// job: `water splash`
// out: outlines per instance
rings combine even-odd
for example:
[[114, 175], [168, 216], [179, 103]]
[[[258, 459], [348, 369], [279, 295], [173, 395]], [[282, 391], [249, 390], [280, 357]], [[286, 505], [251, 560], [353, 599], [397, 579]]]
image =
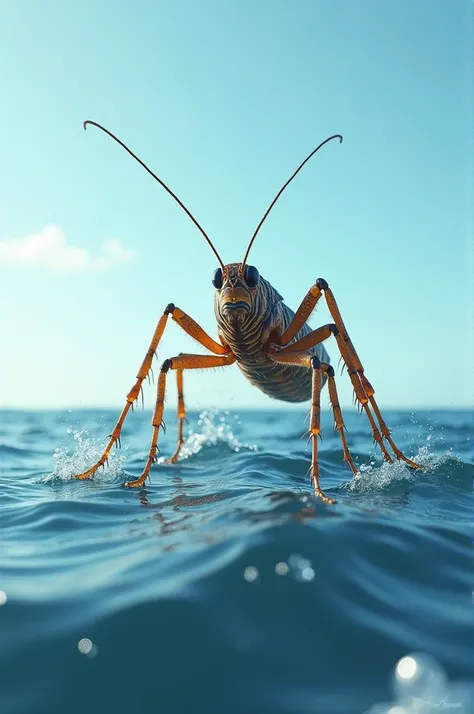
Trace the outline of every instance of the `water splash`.
[[[258, 449], [255, 444], [242, 443], [237, 437], [234, 432], [231, 420], [238, 425], [241, 423], [237, 415], [232, 416], [228, 410], [222, 412], [217, 409], [204, 410], [200, 413], [198, 423], [199, 431], [190, 430], [189, 434], [182, 446], [179, 458], [179, 462], [185, 460], [199, 453], [205, 448], [214, 447], [220, 444], [226, 445], [232, 452], [238, 452], [242, 450], [257, 451]], [[157, 463], [165, 463], [166, 457], [160, 457]]]
[[[197, 454], [207, 447], [213, 447], [219, 444], [226, 444], [234, 453], [243, 450], [257, 451], [257, 445], [242, 443], [234, 433], [231, 420], [240, 425], [240, 419], [236, 416], [231, 417], [229, 410], [222, 413], [219, 409], [201, 411], [198, 422], [199, 432], [191, 430], [182, 447], [179, 460], [185, 460]], [[101, 457], [105, 444], [103, 439], [90, 437], [86, 428], [75, 430], [68, 426], [67, 433], [72, 435], [75, 442], [74, 452], [70, 453], [67, 446], [61, 445], [56, 449], [53, 458], [55, 464], [52, 472], [40, 478], [39, 483], [47, 483], [59, 481], [65, 482], [73, 480], [74, 476], [85, 471]], [[120, 452], [113, 450], [105, 467], [97, 472], [93, 477], [103, 482], [112, 482], [122, 475], [124, 462], [127, 458], [126, 452], [130, 446], [124, 444]], [[168, 457], [162, 457], [158, 458], [158, 463], [165, 463]]]
[[[75, 442], [74, 452], [70, 453], [68, 447], [62, 445], [55, 449], [53, 457], [55, 464], [52, 472], [42, 477], [38, 482], [47, 483], [58, 481], [73, 481], [74, 476], [87, 470], [101, 457], [104, 449], [104, 440], [100, 438], [95, 439], [89, 436], [86, 427], [79, 430], [68, 427], [67, 433], [72, 435]], [[106, 482], [114, 481], [122, 472], [122, 465], [127, 457], [123, 452], [127, 452], [128, 446], [124, 444], [121, 454], [112, 450], [107, 464], [95, 474], [94, 478]]]
[[454, 454], [451, 448], [444, 454], [435, 453], [431, 447], [431, 436], [427, 436], [426, 444], [418, 448], [418, 452], [411, 458], [423, 468], [419, 470], [412, 470], [402, 461], [396, 460], [392, 463], [384, 462], [378, 465], [374, 460], [367, 464], [361, 464], [357, 475], [349, 482], [341, 485], [341, 487], [351, 491], [363, 492], [377, 490], [382, 490], [391, 485], [398, 482], [415, 483], [421, 474], [427, 471], [436, 472], [441, 466], [445, 471], [448, 466], [456, 466], [462, 464], [462, 460]]

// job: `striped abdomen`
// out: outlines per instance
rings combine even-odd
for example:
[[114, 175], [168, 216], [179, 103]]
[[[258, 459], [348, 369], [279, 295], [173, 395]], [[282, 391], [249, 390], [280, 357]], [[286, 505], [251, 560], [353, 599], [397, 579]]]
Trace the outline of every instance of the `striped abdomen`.
[[[281, 335], [294, 317], [294, 313], [283, 301], [281, 297], [269, 283], [262, 278], [252, 314], [244, 323], [230, 323], [221, 312], [219, 304], [216, 300], [215, 310], [221, 336], [236, 355], [238, 366], [249, 381], [270, 397], [284, 401], [297, 402], [309, 400], [311, 396], [312, 370], [304, 367], [278, 364], [265, 355], [264, 348], [271, 333], [277, 328]], [[323, 345], [320, 344], [310, 350], [311, 353], [317, 355], [321, 361], [329, 363], [330, 359]], [[296, 341], [310, 332], [311, 328], [306, 323], [292, 342]]]

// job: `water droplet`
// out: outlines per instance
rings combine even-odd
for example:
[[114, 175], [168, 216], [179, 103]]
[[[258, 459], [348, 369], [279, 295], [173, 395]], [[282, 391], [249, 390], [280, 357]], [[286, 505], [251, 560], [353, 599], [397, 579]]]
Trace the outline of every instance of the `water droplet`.
[[280, 576], [285, 576], [289, 571], [289, 567], [287, 563], [282, 561], [276, 564], [275, 569], [276, 574]]
[[244, 571], [244, 579], [248, 582], [253, 582], [257, 579], [259, 574], [257, 568], [253, 566], [247, 566]]
[[412, 678], [415, 674], [417, 669], [417, 665], [416, 660], [412, 657], [407, 656], [399, 660], [396, 667], [396, 673], [399, 678], [404, 679], [408, 679]]
[[83, 654], [89, 654], [92, 649], [93, 645], [92, 641], [88, 638], [82, 638], [78, 643], [78, 650]]

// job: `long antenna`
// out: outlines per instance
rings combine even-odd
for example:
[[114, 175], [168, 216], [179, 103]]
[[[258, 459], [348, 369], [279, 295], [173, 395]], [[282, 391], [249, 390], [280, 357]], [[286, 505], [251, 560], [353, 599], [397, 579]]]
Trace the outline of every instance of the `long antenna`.
[[321, 143], [313, 150], [299, 166], [279, 191], [269, 206], [260, 222], [259, 223], [249, 243], [242, 265], [242, 270], [244, 269], [246, 264], [249, 253], [255, 239], [260, 229], [274, 205], [282, 193], [303, 167], [309, 160], [323, 145], [336, 138], [339, 138], [341, 144], [344, 138], [341, 135], [337, 134], [328, 138]]
[[170, 188], [152, 171], [148, 167], [141, 159], [137, 156], [119, 139], [111, 132], [101, 125], [93, 121], [87, 120], [83, 123], [84, 130], [86, 130], [88, 124], [95, 126], [107, 134], [119, 144], [167, 191], [175, 200], [186, 213], [200, 231], [206, 240], [216, 256], [223, 270], [224, 268], [224, 264], [212, 242], [204, 230], [188, 209]]

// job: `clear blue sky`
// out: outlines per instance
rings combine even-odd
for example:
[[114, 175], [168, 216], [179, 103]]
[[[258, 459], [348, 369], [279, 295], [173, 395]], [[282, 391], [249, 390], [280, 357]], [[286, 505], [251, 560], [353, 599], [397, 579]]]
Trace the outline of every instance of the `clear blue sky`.
[[[333, 288], [349, 330], [383, 406], [469, 406], [473, 400], [473, 157], [472, 50], [473, 4], [465, 0], [236, 0], [128, 1], [0, 0], [1, 113], [0, 229], [1, 403], [5, 406], [123, 405], [164, 305], [173, 300], [215, 336], [211, 275], [216, 266], [212, 252], [178, 205], [119, 147], [97, 129], [81, 130], [85, 118], [103, 123], [133, 148], [181, 197], [212, 237], [225, 262], [241, 261], [247, 242], [272, 197], [307, 153], [329, 134], [343, 133], [344, 144], [330, 143], [302, 171], [273, 210], [252, 251], [251, 260], [295, 308], [316, 277], [325, 277]], [[235, 366], [219, 373], [190, 374], [185, 385], [190, 406], [277, 406], [248, 384]], [[160, 347], [159, 362], [179, 352], [201, 350], [172, 323]], [[352, 403], [347, 376], [339, 378], [343, 404]], [[329, 320], [323, 304], [312, 320], [314, 327]], [[152, 406], [155, 393], [147, 387], [145, 404]], [[338, 360], [336, 344], [328, 345], [334, 363]], [[176, 403], [173, 383], [169, 403]]]

